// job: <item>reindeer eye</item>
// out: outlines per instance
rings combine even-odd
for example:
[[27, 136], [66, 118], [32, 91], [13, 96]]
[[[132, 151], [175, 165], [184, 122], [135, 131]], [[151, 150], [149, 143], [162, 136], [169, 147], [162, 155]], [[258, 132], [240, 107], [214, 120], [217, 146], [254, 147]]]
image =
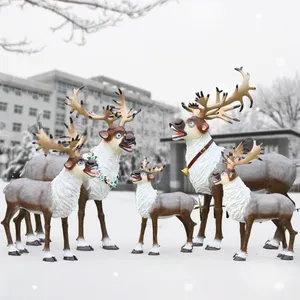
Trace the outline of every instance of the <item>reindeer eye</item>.
[[115, 137], [118, 139], [122, 138], [122, 134], [121, 133], [117, 133], [116, 132]]
[[190, 121], [188, 124], [189, 127], [191, 128], [195, 126], [195, 122], [194, 121]]
[[143, 172], [142, 171], [141, 176], [146, 176], [146, 174], [147, 173]]
[[82, 160], [80, 160], [80, 162], [79, 160], [77, 164], [80, 166], [84, 165], [84, 161]]

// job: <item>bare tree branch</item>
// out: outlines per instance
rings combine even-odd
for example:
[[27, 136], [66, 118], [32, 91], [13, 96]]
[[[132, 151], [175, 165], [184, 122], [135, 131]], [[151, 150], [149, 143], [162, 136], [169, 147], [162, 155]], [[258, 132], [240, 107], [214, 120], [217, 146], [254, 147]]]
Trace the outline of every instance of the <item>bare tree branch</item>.
[[[69, 37], [63, 40], [66, 42], [74, 41], [76, 32], [80, 34], [80, 42], [76, 45], [84, 45], [86, 42], [86, 36], [111, 26], [115, 26], [119, 22], [123, 21], [125, 17], [132, 19], [137, 19], [142, 17], [157, 7], [166, 4], [174, 0], [149, 0], [150, 4], [142, 5], [135, 4], [128, 0], [121, 0], [118, 2], [115, 0], [88, 0], [84, 1], [78, 0], [0, 0], [0, 9], [11, 5], [13, 2], [18, 3], [18, 7], [30, 6], [42, 9], [60, 17], [62, 21], [60, 24], [51, 27], [51, 31], [55, 32], [68, 26], [70, 31]], [[25, 39], [21, 41], [13, 43], [4, 38], [0, 38], [0, 46], [3, 50], [18, 53], [27, 53], [29, 54], [39, 52], [43, 49], [32, 49], [28, 47], [32, 44]], [[84, 16], [78, 11], [78, 7], [89, 9], [96, 13], [96, 17], [92, 18]]]

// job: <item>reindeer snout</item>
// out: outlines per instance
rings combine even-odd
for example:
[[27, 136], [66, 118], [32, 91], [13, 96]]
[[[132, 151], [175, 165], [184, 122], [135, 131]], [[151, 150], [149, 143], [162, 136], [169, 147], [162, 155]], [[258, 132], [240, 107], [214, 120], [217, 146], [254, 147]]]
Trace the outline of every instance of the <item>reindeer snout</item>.
[[214, 172], [212, 175], [212, 177], [216, 180], [221, 180], [221, 176], [219, 172]]
[[135, 140], [135, 136], [131, 133], [128, 134], [124, 136], [124, 140], [129, 144], [136, 144]]
[[94, 160], [87, 160], [86, 164], [88, 167], [95, 166], [96, 165], [96, 161]]
[[169, 123], [169, 127], [173, 127], [172, 126], [176, 128], [177, 129], [184, 129], [185, 125], [184, 121], [181, 118], [177, 118], [172, 121], [174, 122]]

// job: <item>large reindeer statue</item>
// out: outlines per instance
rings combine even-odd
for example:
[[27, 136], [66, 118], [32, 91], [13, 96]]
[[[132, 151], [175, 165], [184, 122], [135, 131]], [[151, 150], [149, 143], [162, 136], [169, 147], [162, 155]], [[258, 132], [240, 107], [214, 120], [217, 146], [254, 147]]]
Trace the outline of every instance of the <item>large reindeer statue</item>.
[[134, 254], [139, 254], [143, 253], [144, 235], [148, 218], [151, 218], [153, 230], [153, 246], [148, 255], [160, 255], [159, 248], [157, 239], [158, 219], [163, 218], [167, 218], [175, 216], [181, 221], [185, 228], [187, 239], [186, 243], [181, 248], [181, 252], [186, 253], [191, 253], [193, 249], [192, 242], [194, 225], [196, 225], [192, 220], [190, 215], [194, 208], [196, 201], [194, 198], [181, 192], [157, 194], [157, 190], [152, 187], [151, 181], [155, 178], [153, 174], [164, 171], [164, 167], [147, 168], [149, 163], [146, 158], [144, 158], [141, 165], [140, 169], [132, 172], [131, 177], [133, 183], [137, 185], [136, 194], [136, 203], [137, 209], [142, 218], [141, 229], [138, 244], [132, 252]]
[[[251, 192], [249, 188], [245, 185], [235, 170], [236, 166], [247, 164], [256, 159], [260, 159], [258, 155], [261, 153], [261, 145], [257, 146], [255, 140], [252, 149], [244, 158], [242, 156], [244, 152], [243, 141], [227, 156], [223, 155], [226, 168], [221, 174], [214, 174], [214, 185], [223, 184], [223, 201], [230, 218], [240, 222], [241, 252], [235, 254], [233, 258], [236, 261], [245, 261], [247, 254], [247, 247], [253, 223], [272, 220], [281, 233], [282, 247], [282, 252], [277, 256], [284, 260], [293, 260], [293, 256], [294, 240], [297, 233], [293, 228], [291, 224], [291, 219], [295, 210], [295, 203], [289, 198], [281, 194], [276, 193], [270, 194], [258, 194]], [[286, 241], [284, 227], [286, 227], [289, 232], [290, 237], [288, 249]]]
[[[249, 91], [256, 88], [249, 86], [249, 81], [250, 75], [244, 72], [242, 67], [234, 69], [243, 76], [243, 82], [239, 87], [237, 84], [235, 90], [229, 98], [227, 92], [220, 97], [221, 90], [216, 87], [216, 103], [212, 105], [208, 105], [209, 95], [205, 97], [202, 91], [196, 94], [196, 103], [191, 103], [187, 106], [182, 102], [182, 107], [194, 115], [185, 121], [181, 119], [176, 119], [168, 125], [176, 133], [172, 135], [172, 140], [186, 140], [186, 158], [187, 167], [182, 172], [188, 176], [197, 193], [204, 193], [204, 204], [200, 211], [201, 222], [198, 234], [194, 241], [194, 246], [202, 246], [204, 241], [206, 224], [212, 197], [214, 198], [214, 213], [216, 221], [216, 229], [215, 238], [212, 244], [206, 246], [206, 250], [217, 250], [221, 249], [221, 242], [223, 238], [222, 229], [222, 200], [223, 194], [222, 185], [213, 185], [212, 179], [211, 175], [222, 167], [222, 153], [225, 148], [217, 146], [208, 131], [209, 126], [206, 120], [210, 120], [218, 118], [230, 123], [238, 120], [225, 113], [239, 107], [241, 112], [243, 108], [243, 96], [247, 96], [251, 102], [250, 108], [252, 107], [253, 101]], [[279, 193], [286, 196], [296, 177], [296, 165], [289, 159], [282, 155], [274, 153], [263, 155], [263, 161], [259, 161], [249, 165], [236, 166], [241, 178], [252, 191], [265, 189], [270, 193]], [[273, 239], [265, 244], [264, 248], [271, 249], [278, 249], [280, 241], [280, 231], [277, 229]], [[242, 105], [230, 105], [236, 101]]]
[[[48, 137], [41, 127], [38, 133], [34, 135], [38, 138], [34, 143], [39, 145], [37, 150], [44, 148], [46, 157], [50, 149], [51, 150], [68, 153], [68, 158], [59, 174], [51, 181], [39, 181], [26, 178], [17, 179], [13, 181], [5, 187], [4, 192], [7, 205], [6, 215], [3, 221], [1, 222], [5, 229], [8, 245], [8, 255], [20, 255], [20, 252], [28, 252], [21, 243], [20, 228], [22, 219], [25, 217], [26, 211], [43, 214], [45, 221], [45, 233], [44, 256], [43, 261], [52, 262], [57, 261], [55, 257], [50, 251], [50, 236], [51, 218], [61, 218], [64, 238], [64, 260], [77, 260], [70, 249], [68, 233], [68, 217], [72, 211], [76, 208], [82, 184], [84, 179], [87, 175], [93, 177], [97, 175], [97, 164], [95, 160], [87, 160], [82, 158], [79, 154], [80, 149], [86, 140], [86, 133], [81, 138], [77, 133], [76, 137], [65, 143], [55, 141], [52, 136]], [[13, 215], [21, 208], [17, 221], [15, 222], [16, 230], [16, 246], [14, 246], [10, 231], [9, 223]]]
[[[78, 220], [79, 222], [78, 227], [77, 250], [86, 251], [91, 251], [95, 250], [85, 242], [84, 235], [84, 221], [86, 204], [89, 199], [93, 199], [97, 207], [102, 234], [103, 249], [110, 250], [118, 250], [119, 248], [112, 243], [107, 232], [102, 202], [107, 196], [110, 190], [116, 186], [118, 182], [119, 162], [121, 154], [121, 149], [132, 153], [132, 146], [136, 144], [133, 131], [125, 131], [125, 124], [132, 121], [141, 110], [136, 111], [127, 108], [124, 95], [120, 89], [118, 95], [121, 100], [115, 101], [116, 105], [112, 106], [103, 107], [104, 112], [103, 116], [88, 112], [85, 108], [83, 102], [79, 103], [77, 98], [79, 92], [82, 88], [74, 89], [72, 97], [67, 97], [68, 101], [66, 104], [71, 107], [70, 113], [77, 112], [77, 117], [80, 115], [93, 120], [104, 120], [108, 125], [108, 130], [103, 130], [98, 133], [102, 139], [100, 143], [91, 150], [97, 157], [97, 162], [101, 172], [101, 176], [84, 182], [79, 199]], [[24, 177], [39, 180], [48, 181], [53, 179], [59, 172], [63, 163], [63, 158], [54, 156], [46, 158], [41, 156], [34, 158], [25, 165]], [[120, 121], [118, 125], [113, 123], [118, 119]], [[36, 169], [39, 165], [39, 170]]]

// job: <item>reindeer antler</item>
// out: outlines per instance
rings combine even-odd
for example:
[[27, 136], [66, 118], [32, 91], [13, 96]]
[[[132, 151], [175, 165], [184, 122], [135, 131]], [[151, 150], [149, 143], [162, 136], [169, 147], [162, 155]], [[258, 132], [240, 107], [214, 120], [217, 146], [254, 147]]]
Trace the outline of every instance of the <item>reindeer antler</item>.
[[102, 115], [98, 115], [93, 112], [88, 112], [84, 106], [83, 100], [81, 100], [80, 105], [77, 98], [78, 94], [79, 91], [84, 88], [84, 86], [79, 88], [74, 88], [73, 92], [73, 96], [71, 97], [66, 96], [66, 98], [71, 102], [66, 102], [64, 103], [72, 108], [70, 112], [70, 114], [74, 112], [75, 111], [77, 112], [76, 117], [79, 117], [79, 115], [83, 115], [85, 117], [89, 119], [96, 120], [102, 120], [106, 121], [110, 129], [111, 128], [115, 125], [112, 124], [119, 118], [114, 112], [114, 107], [112, 106], [107, 105], [106, 107], [103, 107], [104, 114]]
[[120, 100], [119, 101], [115, 100], [114, 101], [117, 105], [117, 107], [114, 107], [113, 110], [118, 117], [121, 117], [120, 124], [118, 125], [123, 126], [128, 122], [131, 122], [134, 118], [141, 110], [140, 108], [138, 111], [132, 109], [128, 109], [126, 105], [124, 93], [120, 90], [122, 89], [118, 89], [119, 93], [118, 92], [114, 92], [119, 96]]
[[157, 173], [163, 171], [165, 167], [165, 165], [163, 165], [163, 166], [159, 168], [157, 167], [151, 168], [147, 168], [149, 164], [149, 162], [148, 162], [146, 157], [144, 157], [141, 164], [140, 170], [145, 171], [146, 171], [151, 174]]
[[79, 155], [79, 152], [82, 147], [86, 141], [87, 137], [87, 132], [84, 132], [82, 136], [81, 137], [77, 134], [75, 138], [72, 137], [67, 146], [64, 146], [62, 142], [60, 141], [56, 142], [53, 138], [52, 134], [50, 134], [48, 138], [42, 127], [40, 127], [39, 132], [40, 133], [33, 133], [33, 135], [38, 139], [32, 143], [35, 144], [40, 145], [36, 148], [36, 152], [37, 151], [43, 148], [44, 148], [44, 155], [47, 156], [50, 150], [54, 150], [59, 152], [63, 152], [68, 154], [70, 158], [73, 158]]
[[152, 174], [154, 173], [158, 173], [163, 171], [165, 167], [165, 165], [163, 165], [163, 166], [159, 168], [160, 167], [156, 167], [148, 169], [148, 172]]
[[228, 168], [233, 169], [234, 169], [235, 166], [245, 164], [251, 163], [252, 160], [257, 159], [261, 160], [261, 159], [258, 154], [263, 154], [263, 149], [262, 144], [258, 145], [256, 144], [256, 140], [254, 140], [252, 149], [248, 152], [244, 158], [241, 156], [245, 153], [244, 150], [244, 142], [241, 142], [227, 158], [223, 153], [223, 157], [226, 164]]
[[149, 162], [148, 162], [146, 157], [144, 157], [142, 161], [140, 169], [143, 170], [147, 171], [145, 170], [147, 170], [147, 165], [148, 167]]
[[[209, 94], [205, 97], [202, 91], [200, 93], [196, 93], [195, 103], [191, 103], [187, 106], [183, 103], [181, 104], [183, 108], [192, 113], [197, 117], [209, 120], [215, 118], [219, 118], [227, 122], [232, 123], [231, 120], [235, 121], [239, 121], [238, 119], [234, 118], [224, 112], [235, 109], [239, 107], [241, 112], [244, 106], [243, 99], [244, 95], [250, 99], [250, 109], [254, 103], [252, 97], [249, 92], [250, 90], [254, 90], [257, 88], [249, 86], [249, 81], [250, 77], [249, 73], [245, 73], [243, 70], [243, 67], [235, 68], [235, 70], [242, 74], [243, 79], [242, 83], [239, 87], [237, 84], [235, 90], [231, 96], [227, 98], [228, 93], [223, 93], [222, 98], [219, 97], [222, 91], [216, 88], [216, 104], [208, 106], [208, 103], [210, 95]], [[241, 103], [240, 105], [228, 106], [236, 101]]]

